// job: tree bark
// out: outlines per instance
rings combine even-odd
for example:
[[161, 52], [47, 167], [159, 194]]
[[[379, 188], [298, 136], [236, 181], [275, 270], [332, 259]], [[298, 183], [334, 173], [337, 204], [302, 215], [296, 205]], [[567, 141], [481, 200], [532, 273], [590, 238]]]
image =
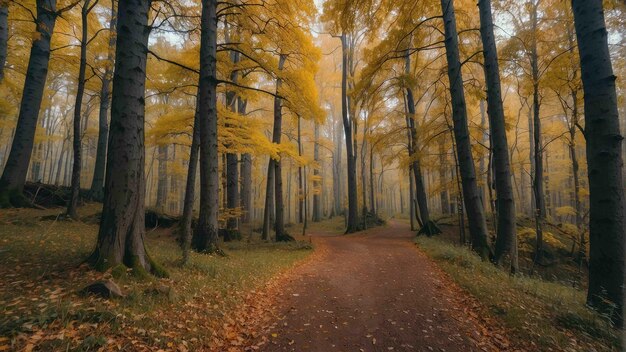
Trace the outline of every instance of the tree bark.
[[269, 240], [270, 230], [272, 226], [272, 222], [271, 209], [274, 205], [273, 206], [274, 191], [274, 179], [275, 165], [274, 167], [275, 160], [270, 156], [268, 164], [265, 197], [263, 218], [262, 237], [263, 240]]
[[145, 111], [145, 86], [148, 36], [150, 32], [147, 24], [151, 1], [130, 0], [119, 2], [119, 24], [120, 32], [117, 38], [116, 53], [117, 60], [113, 82], [111, 129], [109, 138], [108, 163], [106, 169], [105, 196], [101, 221], [96, 248], [88, 261], [99, 270], [122, 264], [133, 269], [137, 275], [149, 271], [156, 275], [162, 276], [166, 273], [148, 257], [144, 243], [145, 229], [145, 154], [144, 133]]
[[168, 191], [168, 182], [167, 165], [169, 157], [168, 149], [168, 145], [159, 145], [157, 148], [158, 173], [157, 176], [157, 193], [156, 208], [163, 212], [167, 211]]
[[341, 121], [333, 122], [333, 133], [334, 137], [335, 149], [333, 155], [333, 215], [337, 216], [342, 213], [342, 204], [343, 194], [341, 186], [342, 152], [342, 132], [340, 127]]
[[[241, 223], [247, 223], [251, 221], [253, 209], [252, 198], [252, 156], [248, 153], [241, 154], [241, 163], [240, 167], [241, 177], [241, 190], [240, 188], [241, 206], [243, 211], [241, 219]], [[246, 110], [247, 102], [239, 97], [238, 98], [238, 110], [241, 115], [246, 115]]]
[[74, 109], [73, 120], [73, 161], [71, 181], [71, 193], [67, 208], [67, 215], [74, 220], [78, 219], [77, 209], [79, 204], [80, 190], [80, 182], [82, 162], [82, 138], [81, 119], [82, 103], [85, 87], [85, 80], [87, 55], [88, 17], [90, 10], [90, 0], [84, 0], [81, 12], [81, 23], [82, 33], [80, 45], [80, 54], [79, 73], [77, 81], [77, 90]]
[[541, 260], [543, 248], [543, 224], [546, 214], [544, 191], [543, 158], [543, 150], [541, 138], [540, 104], [539, 93], [539, 75], [537, 45], [538, 7], [538, 2], [531, 2], [531, 23], [532, 27], [531, 58], [531, 64], [533, 88], [533, 147], [534, 153], [533, 157], [534, 165], [533, 191], [535, 205], [536, 239], [534, 262], [538, 262]]
[[497, 211], [497, 233], [494, 261], [501, 264], [506, 255], [510, 256], [511, 263], [510, 268], [514, 274], [518, 269], [516, 243], [516, 214], [513, 189], [511, 181], [511, 174], [505, 117], [502, 99], [497, 49], [494, 34], [494, 27], [491, 6], [491, 0], [479, 0], [479, 8], [481, 25], [480, 29], [483, 47], [485, 79], [487, 83], [487, 106], [491, 139], [491, 146], [494, 160], [495, 182], [497, 199], [496, 203]]
[[352, 126], [352, 122], [349, 115], [348, 98], [347, 92], [348, 86], [349, 45], [347, 36], [344, 32], [341, 36], [342, 50], [342, 81], [341, 85], [342, 107], [342, 118], [346, 144], [347, 166], [348, 209], [346, 233], [352, 233], [359, 230], [358, 217], [357, 182], [356, 169], [356, 156], [354, 150], [354, 146]]
[[313, 222], [317, 222], [321, 221], [321, 196], [320, 181], [318, 180], [320, 176], [319, 142], [320, 128], [318, 123], [314, 122], [314, 158], [315, 164], [313, 171], [314, 178], [313, 183], [313, 196], [312, 219]]
[[113, 73], [115, 42], [117, 26], [117, 22], [116, 1], [112, 1], [111, 16], [109, 27], [109, 31], [110, 35], [109, 40], [107, 63], [104, 74], [102, 78], [102, 84], [100, 94], [99, 119], [99, 123], [96, 157], [92, 181], [90, 191], [90, 197], [97, 200], [101, 200], [103, 196], [104, 175], [105, 171], [108, 134], [109, 128], [108, 123], [108, 119], [110, 103], [110, 86], [111, 78]]
[[6, 63], [8, 48], [9, 29], [8, 26], [8, 6], [9, 0], [0, 0], [0, 84], [4, 78], [4, 67]]
[[[225, 240], [232, 240], [240, 238], [239, 229], [239, 216], [234, 216], [234, 212], [238, 210], [240, 204], [239, 187], [239, 161], [237, 153], [226, 153], [226, 168], [227, 172], [226, 183], [226, 191], [228, 215], [226, 226], [226, 231]], [[238, 113], [238, 101], [235, 92], [229, 90], [226, 97], [226, 103], [233, 113]], [[232, 51], [230, 56], [233, 64], [238, 65], [240, 58], [240, 53]], [[236, 69], [231, 72], [230, 77], [231, 81], [236, 83], [238, 79], [238, 70]]]
[[195, 199], [195, 187], [200, 147], [200, 132], [199, 127], [200, 123], [198, 115], [198, 107], [196, 107], [196, 111], [194, 117], [194, 122], [192, 140], [190, 152], [186, 184], [182, 218], [180, 224], [183, 254], [183, 264], [187, 264], [189, 261], [189, 254], [191, 245], [192, 229], [193, 207]]
[[11, 148], [0, 182], [0, 206], [23, 206], [26, 202], [21, 193], [26, 179], [34, 143], [35, 133], [47, 75], [50, 55], [50, 44], [57, 16], [56, 7], [56, 0], [36, 0], [37, 11], [36, 20], [36, 35], [32, 45], [22, 96], [17, 124]]
[[[298, 169], [298, 223], [304, 223], [304, 183], [303, 166], [299, 164]], [[301, 156], [302, 154], [301, 128], [301, 119], [298, 115], [297, 122], [297, 133], [298, 155]]]
[[202, 5], [199, 90], [199, 106], [198, 117], [200, 121], [200, 177], [201, 181], [200, 194], [200, 209], [198, 222], [192, 240], [192, 245], [195, 250], [205, 253], [222, 253], [218, 246], [219, 181], [218, 168], [219, 161], [218, 157], [217, 112], [217, 19], [217, 0], [202, 0]]
[[[406, 120], [408, 132], [408, 151], [411, 162], [411, 166], [414, 179], [415, 193], [417, 201], [417, 209], [420, 217], [416, 217], [421, 227], [418, 233], [423, 233], [430, 236], [441, 232], [434, 223], [430, 220], [430, 216], [426, 190], [423, 179], [419, 157], [417, 154], [418, 150], [417, 137], [417, 131], [415, 125], [415, 105], [413, 93], [411, 87], [406, 87], [406, 108], [407, 113]], [[405, 58], [405, 74], [410, 74], [410, 57], [408, 49]]]
[[448, 65], [448, 76], [450, 84], [450, 91], [452, 102], [454, 133], [456, 144], [463, 191], [463, 196], [467, 215], [472, 247], [482, 258], [488, 258], [490, 250], [487, 240], [488, 235], [482, 202], [477, 182], [474, 163], [472, 155], [465, 100], [461, 67], [459, 56], [458, 39], [454, 9], [453, 0], [441, 0], [445, 31], [445, 38], [446, 54]]
[[[288, 241], [294, 239], [286, 233], [284, 221], [284, 200], [283, 193], [282, 170], [282, 156], [279, 155], [279, 159], [274, 161], [274, 172], [275, 220], [275, 235], [276, 241]], [[276, 95], [274, 98], [274, 116], [273, 139], [273, 143], [278, 145], [281, 143], [282, 131], [282, 100], [278, 95], [282, 85], [282, 78], [278, 77], [276, 81]], [[279, 71], [283, 70], [286, 59], [286, 55], [281, 54], [279, 60], [278, 69]]]
[[622, 138], [620, 131], [615, 82], [607, 41], [607, 32], [605, 24], [602, 0], [572, 0], [577, 38], [581, 61], [581, 69], [584, 92], [585, 131], [590, 195], [590, 242], [588, 304], [611, 313], [612, 320], [619, 326], [623, 326], [624, 278], [624, 236], [626, 232], [624, 188], [622, 181]]

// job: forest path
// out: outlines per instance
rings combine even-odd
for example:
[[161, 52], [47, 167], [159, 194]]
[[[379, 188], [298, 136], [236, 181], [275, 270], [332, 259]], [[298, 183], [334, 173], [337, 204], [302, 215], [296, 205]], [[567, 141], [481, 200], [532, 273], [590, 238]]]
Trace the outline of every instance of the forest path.
[[342, 236], [323, 234], [313, 234], [316, 252], [311, 260], [293, 271], [282, 286], [281, 292], [276, 298], [278, 319], [270, 330], [269, 341], [260, 348], [264, 351], [477, 351], [479, 343], [484, 349], [488, 344], [475, 342], [477, 331], [485, 331], [464, 305], [459, 295], [460, 290], [451, 291], [450, 287], [454, 286], [428, 258], [418, 250], [413, 242], [414, 234], [407, 225], [392, 220], [387, 226], [372, 229], [352, 235]]

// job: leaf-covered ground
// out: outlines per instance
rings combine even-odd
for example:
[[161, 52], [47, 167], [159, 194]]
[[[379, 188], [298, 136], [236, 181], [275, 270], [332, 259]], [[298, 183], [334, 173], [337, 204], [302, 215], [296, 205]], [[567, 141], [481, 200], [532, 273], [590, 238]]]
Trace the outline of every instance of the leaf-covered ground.
[[[102, 273], [91, 270], [82, 263], [93, 248], [97, 232], [97, 224], [56, 220], [54, 215], [61, 213], [61, 209], [39, 210], [23, 209], [18, 210], [3, 210], [0, 214], [0, 351], [12, 350], [35, 351], [74, 351], [125, 350], [142, 351], [175, 350], [181, 351], [241, 349], [248, 339], [256, 338], [255, 319], [264, 319], [269, 308], [270, 293], [277, 281], [272, 279], [309, 255], [311, 246], [305, 242], [290, 244], [274, 244], [260, 243], [252, 237], [243, 242], [223, 245], [228, 255], [226, 258], [193, 254], [190, 266], [180, 267], [180, 250], [170, 231], [156, 229], [147, 233], [147, 247], [151, 255], [167, 269], [171, 278], [139, 280], [127, 274], [115, 279], [127, 297], [113, 300], [81, 296], [78, 292], [91, 282], [112, 277], [110, 272]], [[80, 210], [85, 219], [99, 211], [99, 205], [89, 205]]]
[[442, 268], [460, 287], [460, 291], [472, 294], [465, 306], [473, 307], [475, 312], [482, 318], [501, 324], [509, 332], [509, 336], [513, 341], [526, 346], [524, 350], [533, 351], [621, 351], [620, 336], [623, 332], [610, 326], [608, 319], [585, 307], [585, 291], [562, 282], [549, 282], [536, 277], [530, 277], [521, 275], [513, 276], [489, 263], [481, 261], [479, 257], [469, 250], [450, 243], [442, 238], [430, 238], [420, 237], [417, 241], [418, 246]]

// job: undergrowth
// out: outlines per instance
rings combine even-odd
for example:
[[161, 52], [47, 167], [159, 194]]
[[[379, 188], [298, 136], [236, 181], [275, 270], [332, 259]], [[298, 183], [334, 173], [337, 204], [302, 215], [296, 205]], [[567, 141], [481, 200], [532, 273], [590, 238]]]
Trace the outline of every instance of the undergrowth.
[[[151, 256], [167, 270], [170, 278], [162, 279], [151, 277], [139, 279], [123, 267], [116, 267], [102, 274], [82, 264], [94, 248], [98, 228], [97, 224], [59, 220], [55, 215], [63, 209], [38, 210], [32, 209], [4, 210], [0, 216], [0, 349], [18, 350], [34, 348], [41, 351], [116, 349], [126, 350], [163, 349], [193, 350], [206, 348], [214, 338], [213, 334], [227, 321], [249, 293], [265, 284], [268, 280], [307, 256], [312, 248], [308, 241], [285, 243], [265, 243], [253, 236], [244, 241], [221, 244], [228, 256], [222, 257], [192, 253], [190, 263], [184, 267], [181, 263], [181, 250], [170, 230], [166, 229], [147, 230], [146, 246]], [[121, 287], [125, 298], [108, 300], [92, 296], [84, 297], [78, 294], [81, 289], [94, 281], [112, 279]], [[98, 213], [100, 206], [92, 204], [80, 209], [81, 215], [88, 216]]]
[[585, 306], [585, 292], [558, 282], [549, 282], [536, 278], [521, 276], [512, 276], [488, 262], [483, 261], [469, 249], [454, 245], [437, 238], [418, 237], [416, 243], [424, 251], [463, 288], [482, 303], [488, 310], [490, 315], [498, 318], [510, 332], [511, 337], [525, 344], [531, 343], [533, 349], [542, 351], [553, 350], [584, 351], [621, 351], [620, 338], [620, 331], [612, 327], [607, 318], [600, 315]]

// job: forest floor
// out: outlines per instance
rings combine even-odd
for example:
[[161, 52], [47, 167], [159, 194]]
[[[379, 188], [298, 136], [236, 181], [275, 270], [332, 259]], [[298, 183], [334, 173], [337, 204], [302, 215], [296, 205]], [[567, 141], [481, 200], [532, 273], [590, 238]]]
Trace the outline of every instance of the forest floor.
[[375, 228], [353, 235], [341, 236], [331, 232], [319, 232], [313, 235], [316, 252], [307, 263], [291, 271], [275, 297], [274, 322], [266, 328], [260, 344], [263, 351], [619, 351], [619, 332], [606, 325], [605, 320], [584, 307], [584, 292], [573, 288], [526, 277], [511, 277], [489, 263], [483, 262], [467, 249], [455, 246], [442, 239], [420, 237], [416, 248], [413, 233], [404, 221], [391, 220], [387, 226]]
[[606, 325], [602, 319], [584, 307], [584, 292], [579, 289], [526, 277], [511, 277], [491, 264], [482, 262], [468, 250], [446, 242], [445, 237], [414, 239], [415, 234], [403, 220], [392, 220], [386, 225], [343, 237], [343, 217], [311, 224], [306, 236], [298, 236], [302, 228], [294, 224], [286, 229], [300, 241], [288, 244], [263, 243], [248, 225], [242, 241], [221, 244], [229, 256], [221, 257], [193, 254], [190, 266], [180, 266], [180, 250], [171, 229], [149, 229], [146, 236], [149, 253], [171, 274], [167, 279], [138, 279], [127, 273], [114, 278], [126, 297], [112, 300], [80, 295], [78, 291], [94, 281], [113, 278], [112, 272], [95, 272], [82, 263], [94, 247], [98, 226], [94, 221], [101, 205], [90, 204], [80, 209], [83, 221], [63, 221], [56, 218], [64, 209], [37, 210], [33, 209], [3, 210], [0, 214], [0, 351], [280, 351], [618, 351], [618, 333]]
[[[253, 329], [259, 319], [271, 317], [264, 312], [270, 308], [271, 292], [282, 275], [311, 254], [311, 244], [304, 237], [296, 236], [300, 241], [293, 243], [273, 243], [260, 241], [259, 236], [247, 228], [242, 242], [221, 243], [228, 257], [218, 257], [192, 253], [190, 265], [180, 266], [181, 250], [171, 229], [148, 229], [146, 234], [147, 248], [152, 257], [170, 273], [167, 279], [140, 279], [128, 274], [113, 278], [126, 297], [118, 299], [107, 299], [79, 294], [80, 290], [94, 281], [112, 279], [112, 272], [99, 273], [82, 264], [95, 245], [98, 227], [94, 221], [101, 208], [101, 204], [89, 204], [79, 210], [83, 221], [68, 221], [56, 219], [65, 209], [9, 209], [0, 211], [0, 351], [226, 351], [241, 351], [247, 340], [258, 337]], [[321, 230], [332, 229], [340, 225], [338, 221], [315, 224]], [[294, 226], [288, 229], [294, 232], [300, 231]]]
[[460, 290], [437, 266], [415, 247], [413, 240], [415, 234], [404, 224], [393, 221], [386, 226], [375, 228], [352, 235], [341, 236], [331, 233], [315, 233], [313, 242], [317, 250], [308, 263], [291, 271], [276, 298], [276, 313], [278, 318], [267, 328], [268, 336], [261, 347], [263, 351], [499, 351], [511, 346], [501, 327], [481, 319], [466, 303], [471, 298]]

